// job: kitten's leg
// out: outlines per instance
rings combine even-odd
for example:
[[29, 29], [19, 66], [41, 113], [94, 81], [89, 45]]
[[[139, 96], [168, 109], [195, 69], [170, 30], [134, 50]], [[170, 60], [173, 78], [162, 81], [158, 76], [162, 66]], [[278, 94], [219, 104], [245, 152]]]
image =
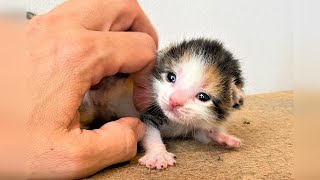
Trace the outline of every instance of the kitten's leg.
[[166, 148], [161, 138], [160, 131], [156, 128], [152, 126], [148, 125], [150, 126], [147, 126], [147, 130], [145, 135], [142, 141], [142, 146], [144, 147], [145, 151], [145, 155], [141, 158], [139, 160], [140, 165], [144, 165], [149, 168], [164, 169], [168, 167], [168, 166], [172, 166], [176, 163], [174, 157], [175, 159], [175, 155], [171, 153], [167, 152]]
[[223, 130], [213, 130], [209, 132], [208, 133], [207, 135], [213, 140], [218, 143], [222, 145], [225, 145], [230, 148], [236, 148], [240, 147], [241, 143], [241, 140], [238, 138], [234, 136], [230, 135], [226, 132]]
[[213, 130], [208, 132], [203, 130], [204, 131], [199, 131], [194, 134], [194, 138], [199, 141], [203, 143], [207, 144], [214, 141], [222, 145], [225, 145], [230, 148], [236, 148], [240, 147], [241, 143], [241, 140], [229, 134], [222, 130]]
[[194, 138], [200, 142], [206, 144], [212, 143], [212, 139], [207, 135], [208, 133], [209, 132], [202, 130], [198, 130], [200, 131], [195, 132], [193, 135]]

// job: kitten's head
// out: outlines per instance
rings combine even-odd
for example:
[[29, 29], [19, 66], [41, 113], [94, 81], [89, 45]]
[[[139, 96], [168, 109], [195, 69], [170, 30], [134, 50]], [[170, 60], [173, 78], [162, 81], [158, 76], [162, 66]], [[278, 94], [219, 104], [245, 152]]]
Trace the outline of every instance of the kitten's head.
[[177, 44], [163, 50], [158, 53], [157, 61], [153, 73], [153, 85], [155, 102], [159, 105], [165, 115], [171, 120], [175, 122], [200, 128], [210, 128], [214, 125], [226, 119], [231, 109], [237, 108], [241, 106], [243, 102], [242, 92], [243, 80], [238, 60], [234, 59], [231, 53], [225, 49], [221, 43], [213, 40], [199, 39], [195, 39]]

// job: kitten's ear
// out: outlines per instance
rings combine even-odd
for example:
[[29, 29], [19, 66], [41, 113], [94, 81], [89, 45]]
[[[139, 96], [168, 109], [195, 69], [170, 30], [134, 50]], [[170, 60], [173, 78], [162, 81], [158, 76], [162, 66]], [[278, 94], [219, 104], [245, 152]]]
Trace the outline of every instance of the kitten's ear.
[[231, 89], [231, 104], [232, 108], [236, 109], [240, 109], [244, 102], [244, 94], [241, 88], [234, 84], [236, 83], [232, 82]]

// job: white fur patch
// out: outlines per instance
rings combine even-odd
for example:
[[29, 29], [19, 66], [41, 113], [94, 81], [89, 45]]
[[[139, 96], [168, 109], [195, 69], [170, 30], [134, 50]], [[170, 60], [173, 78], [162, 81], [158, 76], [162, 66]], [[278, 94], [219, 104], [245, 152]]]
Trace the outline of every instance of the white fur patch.
[[164, 169], [168, 167], [168, 166], [172, 166], [176, 163], [174, 158], [175, 156], [174, 154], [167, 152], [166, 148], [162, 140], [159, 130], [151, 126], [147, 126], [147, 130], [145, 135], [142, 141], [142, 144], [146, 152], [144, 156], [138, 160], [141, 165], [144, 165], [149, 168]]
[[199, 88], [203, 82], [203, 75], [205, 68], [204, 70], [205, 65], [204, 65], [203, 61], [201, 61], [200, 57], [193, 57], [188, 61], [187, 61], [184, 63], [180, 64], [177, 68], [177, 80], [175, 84], [177, 85], [174, 85], [178, 88], [185, 89], [193, 89], [197, 88], [199, 91]]
[[[154, 80], [154, 88], [157, 93], [157, 100], [159, 104], [164, 111], [165, 115], [170, 119], [176, 122], [184, 124], [189, 126], [196, 125], [196, 126], [200, 125], [204, 127], [210, 128], [212, 121], [215, 117], [212, 117], [212, 112], [207, 108], [212, 105], [212, 101], [203, 102], [198, 100], [196, 97], [197, 94], [201, 92], [205, 92], [203, 88], [204, 80], [205, 65], [203, 60], [201, 60], [202, 56], [193, 56], [188, 60], [177, 64], [177, 66], [173, 67], [173, 70], [176, 75], [176, 83], [171, 83], [167, 81], [167, 73], [162, 74], [163, 81]], [[169, 107], [169, 100], [172, 93], [179, 90], [187, 91], [189, 95], [188, 99], [183, 106], [178, 109], [176, 113], [173, 113], [165, 107]], [[200, 124], [199, 121], [204, 121]]]

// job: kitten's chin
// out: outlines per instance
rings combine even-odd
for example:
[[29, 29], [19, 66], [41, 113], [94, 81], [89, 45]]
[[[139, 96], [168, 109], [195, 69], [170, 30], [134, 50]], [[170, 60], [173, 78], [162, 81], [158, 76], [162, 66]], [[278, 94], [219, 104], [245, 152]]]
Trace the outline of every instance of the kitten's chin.
[[173, 110], [164, 110], [164, 113], [168, 119], [169, 119], [174, 122], [177, 123], [185, 125], [188, 124], [186, 118], [182, 117], [182, 115], [177, 112]]
[[178, 114], [174, 113], [175, 112], [165, 110], [165, 115], [171, 120], [177, 122], [181, 122], [181, 120]]
[[164, 113], [167, 118], [174, 122], [185, 125], [186, 124], [190, 124], [187, 122], [187, 118], [176, 109], [172, 109], [169, 105], [164, 104], [160, 104], [160, 106]]

